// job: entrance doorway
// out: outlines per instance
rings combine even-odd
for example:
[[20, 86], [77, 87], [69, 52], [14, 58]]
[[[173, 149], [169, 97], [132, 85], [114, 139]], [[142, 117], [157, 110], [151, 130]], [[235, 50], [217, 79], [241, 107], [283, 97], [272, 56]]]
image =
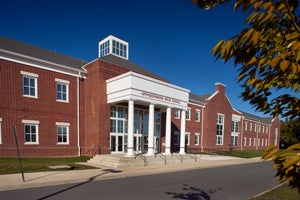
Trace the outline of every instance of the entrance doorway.
[[112, 152], [120, 153], [124, 151], [123, 148], [123, 135], [111, 135], [110, 141], [110, 145], [111, 151]]

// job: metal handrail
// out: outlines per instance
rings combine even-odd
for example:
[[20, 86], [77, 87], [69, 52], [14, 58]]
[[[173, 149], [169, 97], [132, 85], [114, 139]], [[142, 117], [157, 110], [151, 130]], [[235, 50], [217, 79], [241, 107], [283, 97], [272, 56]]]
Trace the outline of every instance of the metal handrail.
[[101, 154], [101, 147], [99, 146], [95, 146], [93, 147], [89, 150], [84, 153], [87, 155], [89, 155], [91, 152], [91, 155], [92, 157], [96, 155]]

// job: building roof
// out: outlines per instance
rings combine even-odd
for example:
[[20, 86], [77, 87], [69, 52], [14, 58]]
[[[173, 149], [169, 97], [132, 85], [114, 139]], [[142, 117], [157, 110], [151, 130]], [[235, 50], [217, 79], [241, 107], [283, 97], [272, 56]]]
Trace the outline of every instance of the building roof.
[[213, 94], [198, 95], [191, 93], [189, 95], [189, 101], [192, 103], [199, 103], [204, 104], [206, 99], [207, 99]]
[[271, 117], [260, 117], [243, 111], [238, 110], [241, 112], [242, 112], [243, 116], [247, 119], [255, 120], [256, 121], [260, 121], [266, 123], [272, 123], [270, 122], [274, 119]]
[[111, 54], [105, 56], [100, 58], [101, 59], [106, 61], [117, 65], [120, 66], [127, 68], [136, 72], [138, 72], [145, 75], [150, 76], [154, 78], [159, 78], [157, 79], [163, 80], [167, 82], [169, 82], [169, 81], [157, 75], [142, 67], [134, 63], [130, 62], [130, 61], [119, 57]]
[[1, 36], [0, 37], [0, 52], [8, 52], [21, 55], [24, 56], [49, 62], [76, 69], [78, 70], [82, 70], [81, 66], [83, 66], [88, 62], [79, 59], [68, 56], [38, 47], [11, 39]]

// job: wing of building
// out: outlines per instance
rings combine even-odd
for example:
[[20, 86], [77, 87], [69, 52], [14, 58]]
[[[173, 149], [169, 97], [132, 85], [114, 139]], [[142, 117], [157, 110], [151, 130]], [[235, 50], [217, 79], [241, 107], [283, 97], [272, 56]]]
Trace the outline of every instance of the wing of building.
[[278, 118], [260, 117], [233, 108], [225, 92], [226, 86], [221, 83], [215, 83], [215, 90], [210, 94], [202, 95], [192, 94], [189, 89], [180, 87], [136, 64], [129, 61], [129, 44], [125, 41], [110, 35], [99, 42], [98, 59], [88, 62], [1, 36], [0, 38], [0, 157], [12, 157], [16, 156], [15, 140], [13, 136], [14, 126], [17, 131], [19, 146], [22, 156], [27, 157], [47, 157], [70, 156], [100, 154], [125, 154], [132, 157], [137, 153], [144, 153], [150, 156], [159, 153], [170, 154], [174, 152], [184, 153], [214, 150], [251, 149], [263, 149], [272, 144], [279, 145], [280, 131], [280, 122]]

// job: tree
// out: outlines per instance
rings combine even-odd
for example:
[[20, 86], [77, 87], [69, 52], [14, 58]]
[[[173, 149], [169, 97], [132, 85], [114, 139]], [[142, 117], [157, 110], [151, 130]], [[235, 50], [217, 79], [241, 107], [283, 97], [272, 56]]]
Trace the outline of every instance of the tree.
[[283, 145], [290, 146], [292, 145], [300, 142], [300, 118], [296, 119], [289, 120], [287, 118], [285, 121], [281, 122], [281, 126], [280, 130], [281, 134], [281, 141]]
[[[248, 12], [248, 16], [245, 22], [248, 26], [238, 34], [230, 38], [219, 41], [211, 51], [217, 60], [222, 58], [225, 63], [232, 58], [239, 73], [238, 81], [243, 90], [241, 96], [245, 101], [249, 101], [257, 110], [266, 113], [270, 113], [274, 116], [282, 115], [291, 119], [300, 119], [300, 101], [296, 95], [300, 89], [300, 17], [297, 16], [298, 0], [192, 0], [200, 9], [211, 9], [219, 5], [235, 1], [234, 10], [241, 8], [243, 12]], [[296, 144], [281, 152], [274, 145], [267, 148], [262, 158], [266, 160], [271, 158], [274, 162], [274, 166], [277, 170], [277, 175], [280, 181], [284, 181], [288, 180], [291, 187], [296, 187], [300, 188], [300, 144]], [[276, 91], [290, 90], [294, 95], [285, 93], [281, 94]]]

